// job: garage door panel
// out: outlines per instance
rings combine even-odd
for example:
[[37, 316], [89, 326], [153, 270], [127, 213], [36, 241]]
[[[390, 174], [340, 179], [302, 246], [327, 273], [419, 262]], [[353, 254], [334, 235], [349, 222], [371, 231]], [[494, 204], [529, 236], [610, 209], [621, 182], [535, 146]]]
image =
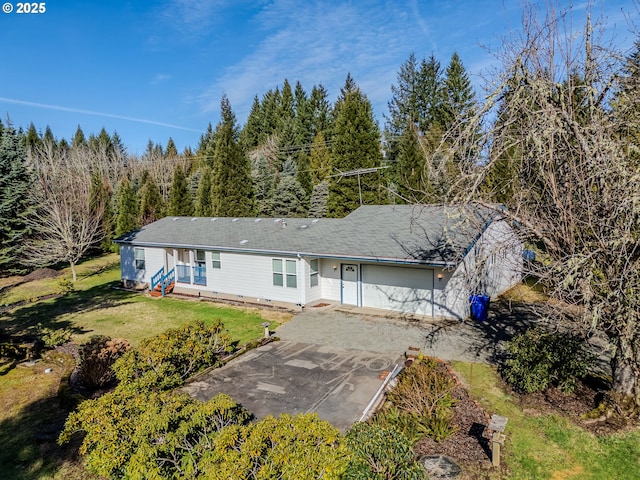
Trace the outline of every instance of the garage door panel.
[[409, 268], [372, 265], [362, 265], [362, 292], [363, 306], [417, 313], [431, 316], [433, 312], [433, 271], [429, 269]]

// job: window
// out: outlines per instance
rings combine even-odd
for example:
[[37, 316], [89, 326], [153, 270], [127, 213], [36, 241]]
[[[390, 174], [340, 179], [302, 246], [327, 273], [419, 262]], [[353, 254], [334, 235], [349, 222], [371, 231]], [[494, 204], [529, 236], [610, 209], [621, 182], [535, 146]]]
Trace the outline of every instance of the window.
[[144, 270], [145, 268], [145, 252], [143, 248], [134, 248], [134, 250], [135, 266], [136, 270]]
[[294, 260], [286, 260], [286, 286], [290, 288], [297, 288], [297, 278], [296, 274], [297, 270], [297, 262]]
[[220, 252], [211, 252], [212, 258], [212, 268], [216, 269], [220, 269], [221, 265]]
[[318, 285], [319, 281], [319, 260], [317, 259], [314, 259], [310, 260], [310, 286], [313, 287]]
[[205, 265], [205, 252], [202, 250], [196, 250], [195, 258], [195, 262], [197, 266], [202, 267], [206, 266]]
[[273, 279], [273, 286], [283, 286], [283, 269], [282, 260], [278, 259], [272, 259]]
[[291, 288], [297, 288], [297, 262], [293, 260], [272, 259], [273, 281], [273, 286], [284, 286], [286, 280], [286, 287]]

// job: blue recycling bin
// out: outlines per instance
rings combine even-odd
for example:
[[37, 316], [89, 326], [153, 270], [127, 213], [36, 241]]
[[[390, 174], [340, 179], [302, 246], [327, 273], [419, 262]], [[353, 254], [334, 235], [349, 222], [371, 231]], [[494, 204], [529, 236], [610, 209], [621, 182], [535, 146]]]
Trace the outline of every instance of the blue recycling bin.
[[483, 294], [473, 295], [469, 296], [470, 306], [470, 311], [472, 319], [478, 321], [483, 322], [487, 321], [488, 315], [488, 308], [490, 297]]

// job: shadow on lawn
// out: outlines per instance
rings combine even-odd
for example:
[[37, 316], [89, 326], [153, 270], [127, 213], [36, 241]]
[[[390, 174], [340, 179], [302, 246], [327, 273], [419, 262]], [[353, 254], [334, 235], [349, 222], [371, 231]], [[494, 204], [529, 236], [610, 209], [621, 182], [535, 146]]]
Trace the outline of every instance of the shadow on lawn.
[[61, 406], [56, 397], [39, 399], [27, 405], [17, 414], [12, 417], [0, 422], [0, 470], [3, 478], [19, 480], [54, 477], [64, 463], [69, 469], [69, 463], [74, 463], [78, 466], [72, 468], [78, 471], [78, 476], [72, 474], [71, 478], [87, 478], [88, 473], [81, 467], [78, 452], [80, 440], [76, 439], [70, 443], [62, 446], [57, 445], [57, 439], [63, 427], [69, 412]]
[[60, 329], [68, 329], [74, 334], [88, 333], [83, 329], [73, 325], [70, 321], [61, 319], [62, 315], [112, 308], [127, 302], [130, 298], [140, 294], [128, 291], [112, 289], [120, 282], [113, 282], [108, 284], [101, 284], [86, 290], [76, 291], [60, 297], [35, 303], [20, 307], [0, 315], [0, 325], [7, 335], [18, 336], [36, 335], [39, 328]]

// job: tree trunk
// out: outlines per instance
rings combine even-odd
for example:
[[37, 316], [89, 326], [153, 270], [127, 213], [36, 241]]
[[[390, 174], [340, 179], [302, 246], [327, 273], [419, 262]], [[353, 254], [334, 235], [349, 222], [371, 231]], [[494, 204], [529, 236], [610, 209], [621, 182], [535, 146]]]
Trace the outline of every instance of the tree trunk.
[[637, 338], [627, 338], [620, 334], [615, 340], [616, 350], [611, 362], [613, 381], [612, 389], [616, 395], [617, 403], [626, 410], [630, 408], [637, 411], [640, 409], [640, 348], [640, 343]]
[[77, 275], [75, 266], [75, 262], [71, 261], [70, 260], [70, 265], [72, 273], [72, 277], [74, 284], [77, 280]]

